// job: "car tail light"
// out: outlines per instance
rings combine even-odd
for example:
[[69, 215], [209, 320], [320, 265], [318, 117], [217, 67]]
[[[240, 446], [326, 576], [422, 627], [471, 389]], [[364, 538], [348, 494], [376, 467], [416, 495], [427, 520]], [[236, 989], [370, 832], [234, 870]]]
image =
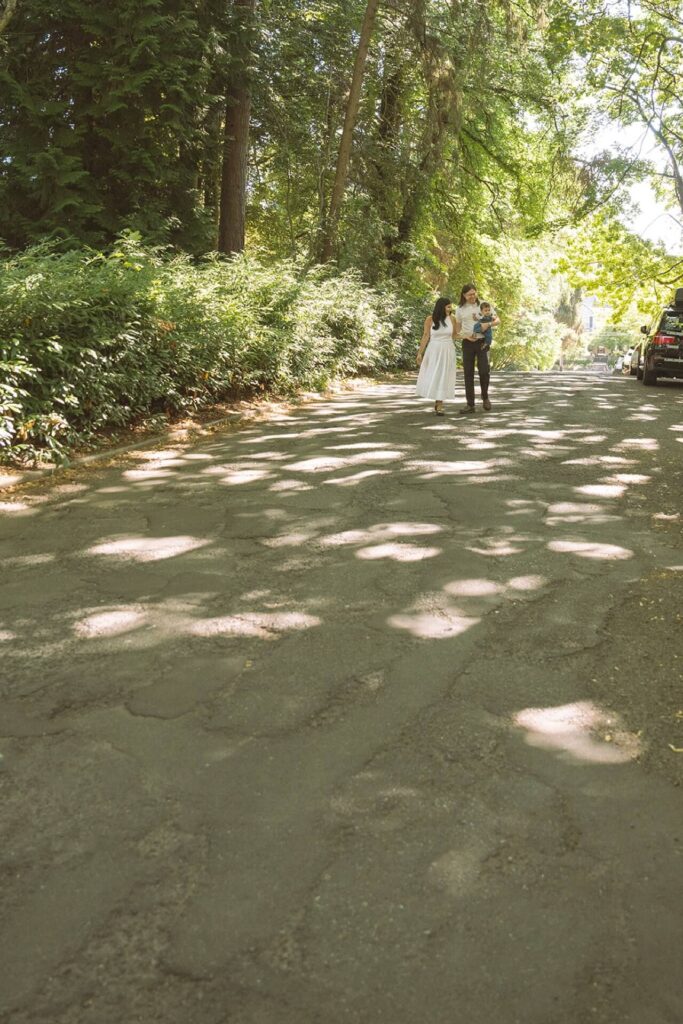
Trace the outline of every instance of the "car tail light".
[[661, 346], [677, 344], [678, 343], [677, 339], [673, 336], [666, 335], [662, 334], [656, 334], [652, 340], [652, 344]]

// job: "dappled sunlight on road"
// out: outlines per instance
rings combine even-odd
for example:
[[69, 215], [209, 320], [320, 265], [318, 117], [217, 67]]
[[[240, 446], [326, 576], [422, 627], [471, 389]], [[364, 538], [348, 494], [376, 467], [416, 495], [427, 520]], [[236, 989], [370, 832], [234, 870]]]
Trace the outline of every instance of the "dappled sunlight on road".
[[518, 712], [513, 717], [513, 724], [524, 732], [525, 742], [531, 746], [554, 752], [564, 759], [578, 762], [609, 765], [622, 764], [638, 757], [641, 752], [641, 741], [637, 735], [626, 730], [619, 715], [604, 709], [589, 700], [561, 706], [542, 708], [528, 708]]
[[583, 558], [610, 561], [628, 559], [634, 557], [634, 552], [617, 545], [609, 544], [603, 544], [580, 540], [567, 540], [551, 540], [547, 545], [548, 549], [557, 553], [571, 554]]
[[614, 446], [617, 448], [631, 448], [643, 451], [653, 452], [659, 449], [659, 441], [655, 438], [651, 438], [625, 437]]
[[514, 555], [523, 553], [524, 548], [515, 544], [516, 538], [510, 538], [507, 540], [497, 540], [492, 538], [490, 539], [485, 539], [481, 545], [473, 545], [468, 547], [468, 550], [488, 558], [495, 557], [508, 557]]
[[399, 562], [413, 562], [435, 557], [442, 553], [442, 549], [433, 547], [419, 547], [415, 545], [400, 543], [387, 543], [359, 549], [356, 553], [357, 558], [366, 560], [389, 559]]
[[553, 526], [562, 523], [582, 523], [596, 525], [620, 520], [622, 517], [608, 511], [601, 504], [582, 502], [558, 502], [548, 506], [545, 521], [548, 526]]
[[350, 530], [320, 538], [319, 544], [324, 547], [336, 547], [361, 544], [366, 544], [396, 537], [430, 536], [443, 531], [444, 527], [437, 524], [414, 522], [399, 522], [389, 523], [381, 522], [362, 530]]
[[[481, 622], [484, 615], [496, 610], [506, 601], [517, 601], [525, 597], [532, 598], [535, 593], [544, 589], [548, 582], [544, 577], [538, 575], [514, 576], [505, 582], [498, 582], [484, 577], [455, 579], [445, 582], [439, 591], [425, 591], [401, 614], [391, 616], [387, 621], [394, 628], [407, 631], [417, 638], [447, 640], [459, 635]], [[457, 603], [452, 603], [451, 598], [457, 598]]]
[[119, 535], [100, 542], [85, 550], [84, 554], [94, 556], [106, 556], [140, 562], [150, 562], [173, 558], [209, 545], [210, 540], [189, 536], [149, 537], [138, 537], [126, 535]]
[[238, 636], [256, 637], [263, 639], [272, 639], [283, 633], [310, 629], [320, 624], [321, 620], [317, 617], [297, 612], [274, 612], [266, 613], [244, 612], [237, 615], [203, 619], [186, 626], [186, 631], [192, 635], [205, 637], [228, 636]]
[[30, 555], [11, 557], [2, 560], [2, 570], [10, 570], [14, 568], [25, 568], [42, 565], [50, 564], [56, 560], [56, 553], [46, 553]]
[[[258, 662], [262, 650], [289, 651], [348, 636], [348, 659], [368, 647], [368, 674], [435, 638], [457, 658], [469, 640], [494, 635], [499, 614], [552, 592], [554, 586], [583, 574], [615, 572], [638, 555], [638, 539], [623, 530], [644, 487], [655, 485], [664, 439], [637, 414], [661, 415], [661, 405], [642, 405], [641, 392], [620, 379], [601, 385], [600, 405], [616, 405], [616, 410], [595, 409], [595, 397], [578, 379], [498, 374], [493, 412], [462, 419], [451, 402], [442, 421], [412, 396], [413, 383], [370, 386], [362, 398], [343, 395], [297, 408], [268, 423], [131, 454], [109, 467], [92, 466], [73, 482], [14, 495], [0, 505], [11, 532], [9, 542], [0, 541], [0, 578], [9, 591], [0, 612], [4, 662], [19, 666], [50, 658], [50, 680], [43, 685], [29, 666], [16, 684], [16, 693], [40, 689], [47, 704], [68, 708], [74, 660], [83, 666], [101, 652], [103, 670], [89, 674], [82, 699], [137, 692], [180, 660]], [[318, 659], [301, 656], [302, 683], [324, 703], [352, 670], [327, 677]], [[235, 670], [241, 694], [251, 693], [256, 675]], [[670, 425], [665, 435], [669, 449], [683, 439], [681, 426]], [[297, 704], [274, 702], [270, 712], [295, 717]], [[663, 530], [677, 511], [664, 504], [656, 520]], [[204, 702], [209, 688], [189, 675], [188, 686]], [[285, 679], [286, 665], [270, 665], [262, 671]]]
[[479, 623], [480, 619], [465, 616], [454, 609], [450, 610], [444, 608], [437, 613], [421, 612], [417, 611], [411, 614], [401, 614], [390, 616], [387, 622], [394, 628], [407, 631], [418, 639], [432, 639], [443, 640], [455, 638]]
[[622, 496], [626, 490], [626, 485], [601, 483], [599, 484], [581, 485], [573, 489], [578, 493], [603, 498], [618, 498]]
[[390, 474], [392, 470], [382, 470], [377, 469], [373, 470], [363, 470], [349, 476], [339, 477], [332, 477], [322, 482], [326, 485], [341, 486], [358, 486], [361, 482], [367, 478]]
[[405, 468], [409, 471], [420, 473], [422, 479], [431, 480], [443, 476], [464, 476], [472, 474], [482, 475], [491, 473], [502, 466], [508, 466], [512, 463], [508, 459], [502, 460], [494, 459], [485, 461], [453, 459], [453, 461], [419, 460], [413, 460], [407, 463]]
[[147, 622], [147, 615], [145, 611], [135, 609], [125, 605], [107, 610], [100, 609], [85, 616], [74, 624], [73, 630], [76, 635], [85, 639], [118, 636], [125, 634], [142, 627]]

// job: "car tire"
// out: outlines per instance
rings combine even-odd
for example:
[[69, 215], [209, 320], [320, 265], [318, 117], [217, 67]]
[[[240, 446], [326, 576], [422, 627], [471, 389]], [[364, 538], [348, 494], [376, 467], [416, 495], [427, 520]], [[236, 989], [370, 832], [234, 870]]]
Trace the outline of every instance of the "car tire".
[[630, 366], [628, 372], [629, 376], [633, 377], [637, 376], [637, 369], [632, 366]]
[[643, 368], [642, 378], [643, 384], [647, 386], [656, 385], [657, 383], [657, 375], [655, 371], [647, 367], [647, 365]]
[[639, 366], [638, 367], [636, 371], [636, 376], [638, 380], [642, 381], [643, 379], [643, 368]]

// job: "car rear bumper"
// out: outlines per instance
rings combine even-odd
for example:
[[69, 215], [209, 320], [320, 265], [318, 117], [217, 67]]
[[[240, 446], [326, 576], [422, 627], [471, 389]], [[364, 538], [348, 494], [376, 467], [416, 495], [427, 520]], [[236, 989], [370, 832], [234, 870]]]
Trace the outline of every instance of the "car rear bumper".
[[649, 364], [653, 371], [660, 375], [683, 377], [683, 357], [667, 357], [654, 355], [650, 357]]

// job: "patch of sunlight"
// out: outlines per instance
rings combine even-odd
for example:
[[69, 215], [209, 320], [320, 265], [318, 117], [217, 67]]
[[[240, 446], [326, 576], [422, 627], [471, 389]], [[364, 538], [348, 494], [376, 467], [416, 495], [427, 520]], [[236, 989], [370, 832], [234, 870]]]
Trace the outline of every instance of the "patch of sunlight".
[[402, 450], [383, 449], [381, 450], [365, 451], [349, 457], [344, 460], [348, 466], [363, 464], [370, 462], [381, 462], [401, 460], [406, 453]]
[[152, 450], [142, 451], [137, 453], [137, 458], [148, 461], [155, 461], [172, 459], [176, 459], [180, 457], [182, 453], [180, 450], [169, 449], [161, 450]]
[[584, 541], [558, 540], [549, 542], [547, 546], [549, 550], [559, 553], [575, 554], [579, 557], [600, 560], [624, 560], [633, 557], [633, 551], [616, 545]]
[[[407, 464], [407, 470], [423, 473], [423, 479], [430, 479], [436, 476], [451, 475], [466, 475], [474, 473], [484, 474], [492, 472], [500, 464], [495, 460], [483, 461], [465, 460], [449, 461], [427, 460], [413, 460]], [[505, 464], [509, 464], [509, 460], [505, 460]]]
[[[538, 448], [520, 448], [518, 454], [530, 458], [534, 458], [540, 460], [552, 458], [559, 451], [556, 445], [552, 449]], [[571, 450], [568, 448], [562, 448], [561, 451], [566, 451]]]
[[584, 485], [573, 488], [575, 492], [597, 497], [608, 498], [617, 498], [622, 496], [626, 490], [626, 486], [618, 484], [593, 484], [591, 485]]
[[543, 444], [551, 443], [558, 440], [568, 440], [568, 431], [564, 430], [551, 430], [529, 429], [525, 429], [518, 432], [521, 435], [528, 436], [538, 443]]
[[460, 446], [467, 450], [472, 450], [476, 451], [492, 449], [496, 449], [500, 446], [492, 441], [484, 441], [477, 438], [462, 438], [460, 441]]
[[291, 432], [286, 430], [281, 433], [264, 435], [255, 437], [252, 432], [244, 431], [244, 435], [240, 438], [236, 439], [238, 444], [243, 446], [254, 445], [260, 445], [275, 440], [279, 441], [283, 440], [298, 439], [307, 435], [305, 433], [297, 432]]
[[519, 593], [535, 591], [544, 587], [547, 583], [546, 578], [538, 575], [525, 575], [511, 578], [507, 583], [501, 584], [485, 579], [464, 579], [453, 581], [444, 585], [442, 590], [452, 596], [476, 598], [497, 597], [511, 591]]
[[114, 494], [127, 493], [130, 489], [122, 486], [115, 486], [113, 487], [106, 487], [97, 489], [96, 494]]
[[140, 562], [151, 562], [179, 556], [206, 546], [210, 542], [190, 536], [150, 537], [139, 537], [127, 535], [119, 535], [86, 549], [85, 554], [94, 555], [114, 556], [124, 560], [128, 560]]
[[545, 577], [538, 575], [525, 575], [511, 578], [508, 582], [507, 586], [514, 590], [525, 592], [533, 591], [543, 588], [548, 582]]
[[564, 460], [562, 465], [591, 466], [599, 466], [603, 464], [618, 466], [625, 466], [632, 465], [634, 460], [619, 456], [592, 456], [592, 457]]
[[324, 446], [325, 450], [352, 450], [357, 449], [364, 450], [366, 449], [379, 450], [387, 448], [387, 443], [381, 442], [358, 442], [354, 443], [350, 443]]
[[390, 449], [365, 451], [344, 457], [334, 456], [322, 456], [309, 459], [290, 465], [288, 468], [293, 471], [313, 473], [326, 472], [372, 462], [381, 462], [394, 461], [403, 457], [404, 452]]
[[34, 514], [37, 510], [26, 503], [17, 501], [18, 502], [0, 502], [0, 513], [13, 514], [17, 515], [26, 514]]
[[303, 532], [280, 535], [279, 537], [261, 539], [260, 542], [264, 546], [272, 548], [287, 547], [298, 547], [304, 545], [316, 535], [312, 531]]
[[493, 540], [486, 542], [486, 546], [477, 547], [473, 546], [468, 548], [471, 552], [485, 556], [492, 557], [505, 557], [524, 552], [523, 548], [514, 546], [508, 542], [503, 540]]
[[221, 636], [248, 636], [264, 639], [272, 639], [280, 633], [309, 629], [321, 624], [318, 617], [295, 612], [267, 613], [244, 613], [237, 615], [216, 617], [199, 621], [192, 624], [189, 630], [191, 634], [204, 637]]
[[635, 759], [641, 751], [641, 741], [637, 735], [624, 729], [619, 715], [601, 708], [590, 700], [560, 706], [541, 708], [526, 708], [513, 716], [514, 726], [525, 731], [525, 742], [531, 746], [558, 752], [563, 759], [598, 764], [620, 764]]
[[387, 621], [392, 627], [410, 632], [414, 636], [421, 639], [448, 639], [456, 637], [480, 622], [480, 618], [470, 617], [445, 609], [436, 614], [425, 612], [416, 612], [412, 614], [399, 614], [391, 616]]
[[303, 492], [313, 489], [313, 485], [304, 482], [296, 479], [287, 479], [278, 481], [270, 486], [269, 490], [274, 493]]
[[589, 519], [603, 511], [602, 505], [595, 505], [588, 502], [553, 502], [548, 508], [547, 517], [553, 516], [559, 519], [572, 516], [580, 516], [583, 518]]
[[[272, 451], [258, 452], [258, 459], [259, 463], [263, 461], [267, 462], [270, 461], [281, 461], [289, 457], [287, 454], [273, 449]], [[250, 462], [249, 458], [243, 461]]]
[[407, 536], [409, 537], [430, 535], [442, 532], [443, 528], [435, 524], [411, 522], [398, 522], [396, 523], [380, 523], [365, 530], [351, 530], [329, 536], [321, 539], [320, 543], [326, 547], [336, 547], [357, 544], [368, 544], [397, 537]]
[[625, 438], [614, 447], [621, 448], [625, 447], [630, 448], [636, 448], [647, 451], [654, 451], [659, 449], [659, 442], [654, 438]]
[[229, 486], [238, 486], [243, 484], [247, 484], [270, 478], [272, 475], [268, 469], [241, 469], [236, 471], [231, 471], [221, 476], [219, 483]]
[[170, 471], [163, 468], [141, 468], [143, 469], [126, 470], [121, 474], [123, 479], [133, 482], [144, 480], [154, 480], [164, 478], [170, 476]]
[[614, 482], [626, 484], [644, 484], [651, 480], [651, 476], [643, 474], [631, 473], [619, 473], [605, 479], [609, 483]]
[[494, 483], [499, 484], [507, 482], [512, 482], [520, 480], [520, 476], [511, 474], [502, 474], [495, 474], [497, 475], [471, 476], [466, 483], [473, 485], [488, 485]]
[[582, 444], [600, 444], [605, 442], [608, 438], [606, 434], [590, 434], [576, 438], [577, 441]]
[[55, 561], [56, 557], [54, 553], [39, 554], [20, 556], [15, 556], [0, 560], [0, 564], [5, 568], [20, 568], [46, 564]]
[[357, 558], [366, 560], [389, 559], [400, 562], [414, 562], [434, 557], [442, 553], [442, 549], [433, 547], [419, 547], [414, 545], [399, 543], [386, 543], [378, 545], [359, 549], [356, 553]]
[[494, 582], [484, 579], [465, 579], [454, 581], [443, 586], [443, 590], [451, 595], [472, 597], [489, 596], [500, 594], [504, 588], [500, 585]]
[[343, 468], [349, 464], [347, 460], [337, 456], [320, 456], [304, 460], [291, 464], [288, 468], [293, 471], [311, 473], [328, 472], [339, 468]]
[[106, 611], [102, 611], [86, 616], [74, 624], [73, 629], [77, 636], [88, 639], [117, 636], [141, 627], [146, 621], [146, 613], [122, 606]]
[[389, 474], [391, 470], [382, 470], [376, 469], [374, 470], [368, 470], [360, 471], [349, 476], [333, 478], [322, 481], [325, 485], [348, 486], [354, 486], [358, 484], [364, 479], [375, 476]]
[[8, 630], [0, 630], [0, 642], [7, 642], [18, 639], [16, 634]]

